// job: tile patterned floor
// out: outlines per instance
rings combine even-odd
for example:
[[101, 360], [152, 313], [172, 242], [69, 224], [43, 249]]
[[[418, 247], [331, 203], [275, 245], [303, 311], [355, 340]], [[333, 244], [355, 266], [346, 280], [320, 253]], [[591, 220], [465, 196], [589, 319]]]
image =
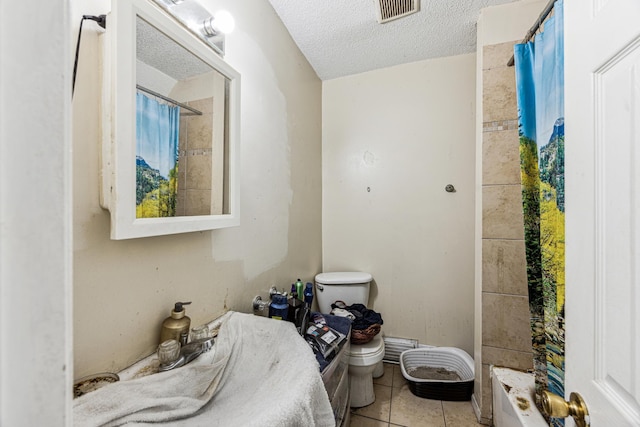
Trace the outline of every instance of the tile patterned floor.
[[453, 402], [423, 399], [412, 394], [400, 370], [400, 366], [386, 363], [384, 376], [374, 380], [374, 386], [376, 401], [372, 404], [362, 408], [352, 409], [350, 427], [389, 427], [393, 426], [414, 427], [477, 427], [482, 426], [477, 421], [470, 402]]

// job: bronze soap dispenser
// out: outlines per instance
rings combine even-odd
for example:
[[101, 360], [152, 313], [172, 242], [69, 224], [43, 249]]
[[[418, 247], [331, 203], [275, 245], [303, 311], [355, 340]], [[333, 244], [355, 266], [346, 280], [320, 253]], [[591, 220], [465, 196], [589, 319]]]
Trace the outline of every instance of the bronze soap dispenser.
[[183, 345], [187, 343], [190, 329], [190, 318], [185, 313], [184, 305], [192, 304], [190, 302], [176, 302], [174, 308], [171, 312], [171, 315], [163, 321], [160, 338], [160, 343], [161, 343], [167, 340], [173, 339], [179, 342]]

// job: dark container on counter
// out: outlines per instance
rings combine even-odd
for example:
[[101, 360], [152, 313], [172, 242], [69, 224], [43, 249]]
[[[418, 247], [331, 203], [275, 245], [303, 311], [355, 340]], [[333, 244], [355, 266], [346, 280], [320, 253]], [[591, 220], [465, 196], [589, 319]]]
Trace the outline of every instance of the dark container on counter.
[[288, 300], [288, 320], [294, 323], [298, 328], [300, 325], [300, 314], [304, 305], [304, 303], [295, 296], [294, 296]]
[[288, 318], [289, 305], [288, 304], [286, 295], [276, 294], [272, 296], [272, 300], [269, 309], [269, 317], [274, 319], [283, 320], [287, 320]]

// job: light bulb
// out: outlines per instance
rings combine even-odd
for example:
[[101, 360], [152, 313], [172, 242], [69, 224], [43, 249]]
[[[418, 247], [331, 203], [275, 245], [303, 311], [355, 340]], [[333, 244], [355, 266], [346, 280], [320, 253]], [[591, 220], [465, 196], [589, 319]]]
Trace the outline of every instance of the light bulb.
[[221, 32], [227, 34], [231, 33], [235, 27], [235, 21], [233, 17], [229, 12], [225, 10], [220, 10], [215, 15], [215, 21], [214, 26]]

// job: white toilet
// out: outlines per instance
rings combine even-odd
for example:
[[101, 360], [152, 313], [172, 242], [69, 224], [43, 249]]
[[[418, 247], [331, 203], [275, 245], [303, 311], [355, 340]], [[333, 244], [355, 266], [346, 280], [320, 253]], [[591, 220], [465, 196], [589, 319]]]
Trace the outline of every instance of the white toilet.
[[[382, 376], [384, 372], [382, 361], [385, 351], [384, 342], [382, 338], [382, 333], [378, 333], [370, 342], [362, 345], [351, 344], [349, 359], [349, 374], [351, 407], [361, 407], [369, 405], [375, 401], [375, 397], [373, 385], [373, 379]], [[315, 295], [321, 313], [327, 314], [331, 312], [331, 305], [336, 301], [342, 301], [349, 305], [358, 303], [367, 305], [368, 301], [370, 285], [372, 278], [371, 274], [360, 272], [332, 272], [318, 274], [315, 278]]]

